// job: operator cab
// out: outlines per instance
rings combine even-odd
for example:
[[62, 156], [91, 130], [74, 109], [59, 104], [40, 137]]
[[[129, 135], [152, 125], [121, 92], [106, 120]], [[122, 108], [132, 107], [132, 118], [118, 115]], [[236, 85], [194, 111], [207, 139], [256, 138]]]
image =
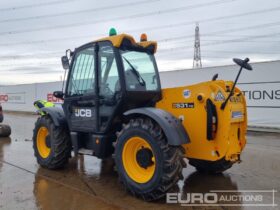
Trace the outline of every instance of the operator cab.
[[110, 36], [82, 46], [76, 49], [69, 57], [65, 56], [62, 57], [63, 66], [67, 68], [67, 63], [71, 59], [68, 77], [65, 91], [63, 108], [71, 131], [82, 132], [106, 133], [114, 127], [113, 125], [118, 123], [122, 117], [122, 113], [133, 108], [149, 106], [154, 106], [156, 102], [161, 99], [161, 91], [159, 75], [154, 55], [157, 46], [156, 42], [148, 41], [145, 35], [142, 35], [141, 42], [136, 43], [132, 36], [124, 34], [117, 35], [114, 30], [110, 30]]

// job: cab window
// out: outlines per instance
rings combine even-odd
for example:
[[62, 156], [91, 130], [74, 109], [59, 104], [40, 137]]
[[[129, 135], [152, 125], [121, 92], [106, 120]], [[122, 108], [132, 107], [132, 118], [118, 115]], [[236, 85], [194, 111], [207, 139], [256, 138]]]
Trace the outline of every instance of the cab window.
[[159, 89], [159, 85], [155, 62], [154, 57], [153, 55], [146, 52], [123, 50], [121, 50], [122, 61], [123, 63], [125, 73], [126, 87], [127, 90], [136, 91], [155, 91]]
[[99, 82], [100, 88], [100, 95], [106, 97], [111, 97], [116, 93], [114, 92], [120, 91], [119, 76], [114, 51], [112, 46], [106, 43], [100, 43], [99, 45], [100, 47], [99, 52], [100, 68], [100, 73], [101, 77]]
[[70, 73], [70, 77], [67, 91], [67, 95], [70, 96], [74, 96], [83, 95], [86, 93], [90, 93], [94, 94], [95, 90], [94, 85], [95, 75], [94, 68], [95, 64], [94, 47], [92, 46], [90, 47], [82, 50], [76, 54], [73, 62], [72, 69]]

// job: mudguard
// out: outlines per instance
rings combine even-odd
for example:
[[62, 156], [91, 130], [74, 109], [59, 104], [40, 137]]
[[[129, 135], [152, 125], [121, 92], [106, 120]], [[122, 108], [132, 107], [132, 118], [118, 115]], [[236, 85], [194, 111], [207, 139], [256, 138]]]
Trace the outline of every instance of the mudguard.
[[150, 107], [146, 108], [138, 108], [130, 110], [124, 113], [125, 116], [136, 115], [144, 115], [152, 119], [157, 122], [162, 129], [167, 138], [168, 142], [169, 145], [173, 145], [176, 146], [189, 143], [190, 141], [189, 137], [186, 130], [185, 129], [182, 124], [181, 121], [168, 112], [165, 111], [161, 109]]
[[44, 107], [40, 109], [42, 110], [42, 111], [49, 115], [52, 119], [56, 127], [57, 126], [67, 126], [67, 122], [65, 116], [65, 115], [62, 108], [58, 107]]

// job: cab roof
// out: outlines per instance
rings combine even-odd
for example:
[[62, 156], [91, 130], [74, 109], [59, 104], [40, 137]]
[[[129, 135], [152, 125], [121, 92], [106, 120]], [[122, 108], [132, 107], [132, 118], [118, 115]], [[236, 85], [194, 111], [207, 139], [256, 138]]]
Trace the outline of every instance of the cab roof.
[[155, 53], [157, 49], [157, 42], [153, 41], [144, 41], [136, 42], [134, 38], [131, 36], [127, 34], [118, 34], [120, 35], [116, 35], [110, 36], [93, 41], [95, 42], [106, 41], [110, 41], [114, 47], [119, 48], [125, 40], [129, 40], [130, 41], [132, 45], [140, 46], [144, 48], [152, 48], [153, 53]]

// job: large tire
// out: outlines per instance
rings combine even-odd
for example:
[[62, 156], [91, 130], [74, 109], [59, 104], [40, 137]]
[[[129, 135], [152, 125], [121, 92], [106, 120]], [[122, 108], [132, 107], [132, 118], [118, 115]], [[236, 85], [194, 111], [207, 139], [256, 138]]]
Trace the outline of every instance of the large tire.
[[214, 174], [218, 174], [223, 172], [230, 168], [233, 164], [232, 162], [228, 161], [224, 160], [226, 159], [222, 159], [215, 161], [209, 161], [193, 159], [190, 159], [189, 162], [189, 164], [195, 167], [198, 172], [203, 173]]
[[59, 127], [55, 126], [51, 118], [47, 116], [42, 116], [38, 118], [36, 124], [35, 122], [35, 127], [33, 131], [33, 142], [34, 154], [36, 158], [38, 163], [43, 167], [50, 169], [55, 169], [63, 167], [67, 164], [68, 160], [71, 156], [71, 152], [72, 148], [69, 133], [67, 128], [63, 127]]
[[[147, 118], [137, 118], [129, 121], [117, 135], [118, 137], [115, 147], [115, 153], [114, 155], [119, 179], [126, 189], [134, 195], [147, 201], [160, 199], [165, 196], [167, 192], [171, 190], [177, 183], [179, 179], [183, 179], [182, 170], [186, 165], [183, 158], [184, 149], [180, 146], [172, 146], [167, 143], [167, 140], [163, 133], [162, 129], [153, 121]], [[147, 156], [141, 156], [144, 150], [146, 155]]]
[[11, 133], [11, 129], [9, 125], [4, 124], [0, 124], [0, 137], [9, 137]]

